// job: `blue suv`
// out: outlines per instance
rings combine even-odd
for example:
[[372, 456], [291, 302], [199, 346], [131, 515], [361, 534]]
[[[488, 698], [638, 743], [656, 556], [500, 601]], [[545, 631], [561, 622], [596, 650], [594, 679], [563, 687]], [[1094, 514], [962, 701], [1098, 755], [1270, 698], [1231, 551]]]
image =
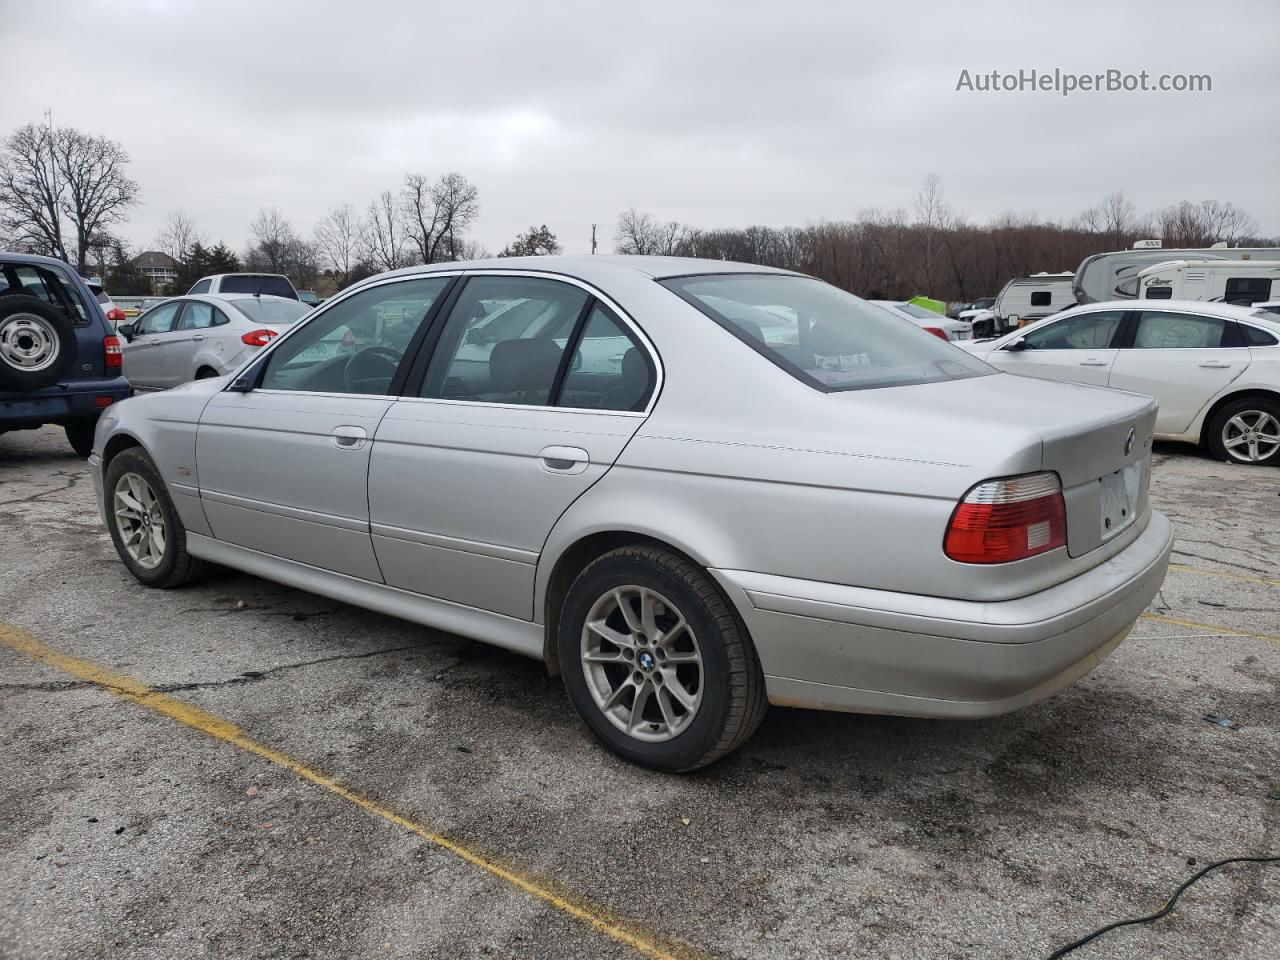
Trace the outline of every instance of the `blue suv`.
[[83, 457], [91, 452], [96, 421], [104, 408], [129, 396], [129, 386], [122, 374], [121, 348], [95, 297], [79, 274], [60, 259], [0, 252], [0, 433], [55, 424], [62, 425], [74, 450]]

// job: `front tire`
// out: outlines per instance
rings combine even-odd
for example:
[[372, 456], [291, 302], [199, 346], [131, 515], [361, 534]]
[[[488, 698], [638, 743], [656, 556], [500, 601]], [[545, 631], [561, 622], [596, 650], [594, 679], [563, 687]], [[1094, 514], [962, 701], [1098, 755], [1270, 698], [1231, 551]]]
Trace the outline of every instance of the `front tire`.
[[187, 553], [185, 529], [160, 474], [151, 460], [141, 449], [135, 448], [122, 452], [110, 461], [104, 476], [107, 527], [119, 556], [132, 575], [145, 586], [166, 589], [182, 586], [204, 575], [209, 565]]
[[1209, 424], [1206, 439], [1210, 452], [1216, 459], [1249, 465], [1280, 464], [1280, 403], [1263, 397], [1247, 397], [1240, 400], [1229, 403], [1216, 413]]
[[558, 649], [565, 685], [577, 712], [594, 736], [616, 753], [637, 764], [662, 771], [681, 772], [703, 767], [738, 748], [755, 732], [767, 709], [764, 678], [753, 644], [730, 605], [706, 573], [687, 560], [659, 547], [635, 545], [612, 550], [586, 567], [570, 587], [559, 620]]

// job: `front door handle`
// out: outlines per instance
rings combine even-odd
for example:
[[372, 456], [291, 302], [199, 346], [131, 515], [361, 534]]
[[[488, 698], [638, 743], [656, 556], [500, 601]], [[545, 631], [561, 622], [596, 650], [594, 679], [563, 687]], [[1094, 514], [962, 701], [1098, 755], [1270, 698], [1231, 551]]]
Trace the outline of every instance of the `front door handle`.
[[546, 471], [552, 473], [570, 475], [580, 474], [586, 470], [590, 463], [588, 451], [577, 447], [559, 446], [548, 446], [540, 451], [539, 456], [540, 466]]
[[1092, 358], [1091, 358], [1080, 361], [1080, 365], [1085, 366], [1107, 366], [1108, 361]]
[[1232, 366], [1230, 363], [1218, 360], [1210, 360], [1199, 363], [1201, 364], [1198, 365], [1204, 368], [1219, 369], [1226, 369]]
[[344, 450], [357, 450], [363, 448], [367, 441], [367, 433], [363, 427], [343, 425], [334, 428], [330, 437], [333, 447]]
[[197, 334], [192, 337], [192, 341], [203, 341], [207, 338], [201, 334]]

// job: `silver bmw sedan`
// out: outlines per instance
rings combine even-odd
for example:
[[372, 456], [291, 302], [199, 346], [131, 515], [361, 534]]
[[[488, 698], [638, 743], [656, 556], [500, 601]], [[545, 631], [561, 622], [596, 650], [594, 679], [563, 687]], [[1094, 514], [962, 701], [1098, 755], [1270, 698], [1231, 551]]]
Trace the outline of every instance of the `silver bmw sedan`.
[[1041, 700], [1092, 670], [1121, 642], [1163, 582], [1171, 548], [1171, 524], [1148, 503], [1154, 401], [1128, 393], [1006, 375], [909, 322], [808, 276], [744, 264], [648, 257], [540, 257], [421, 266], [368, 279], [311, 312], [230, 374], [112, 405], [100, 419], [91, 461], [105, 521], [123, 563], [143, 585], [173, 589], [218, 564], [521, 652], [559, 672], [586, 727], [608, 747], [640, 765], [677, 772], [708, 764], [743, 744], [769, 705], [949, 718], [997, 715]]

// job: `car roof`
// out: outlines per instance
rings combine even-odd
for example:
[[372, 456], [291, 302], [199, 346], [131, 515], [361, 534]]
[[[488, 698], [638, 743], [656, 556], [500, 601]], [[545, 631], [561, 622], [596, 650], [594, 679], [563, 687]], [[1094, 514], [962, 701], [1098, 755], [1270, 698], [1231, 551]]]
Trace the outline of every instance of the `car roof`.
[[1193, 312], [1233, 319], [1256, 319], [1256, 307], [1251, 307], [1207, 301], [1164, 299], [1154, 300], [1127, 299], [1123, 300], [1094, 302], [1049, 316], [1069, 316], [1074, 313], [1099, 310], [1131, 310], [1135, 309], [1161, 311]]
[[0, 260], [26, 264], [55, 266], [70, 270], [70, 265], [64, 261], [56, 258], [46, 256], [13, 252], [0, 252]]
[[560, 273], [587, 281], [604, 281], [621, 273], [640, 274], [657, 279], [716, 273], [756, 273], [801, 276], [793, 271], [747, 263], [682, 257], [615, 255], [552, 255], [445, 262], [405, 268], [370, 279], [463, 270], [512, 270]]

